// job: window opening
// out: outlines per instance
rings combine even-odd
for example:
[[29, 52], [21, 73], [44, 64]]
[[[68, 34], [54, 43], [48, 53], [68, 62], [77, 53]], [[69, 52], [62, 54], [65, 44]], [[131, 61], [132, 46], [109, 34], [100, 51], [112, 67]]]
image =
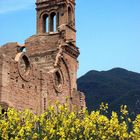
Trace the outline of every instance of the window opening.
[[27, 49], [24, 47], [22, 50], [22, 52], [27, 52]]
[[56, 32], [57, 30], [57, 21], [56, 14], [55, 13], [51, 13], [50, 17], [50, 21], [49, 28], [51, 32]]
[[55, 84], [56, 86], [60, 86], [62, 83], [62, 81], [60, 73], [57, 71], [55, 74]]
[[57, 30], [57, 24], [56, 15], [54, 15], [53, 20], [53, 31], [56, 32]]
[[26, 47], [17, 47], [17, 51], [20, 52], [27, 52], [27, 51]]
[[28, 58], [24, 55], [21, 59], [20, 63], [21, 73], [23, 74], [27, 73], [30, 67], [30, 64]]
[[49, 22], [48, 19], [48, 15], [46, 13], [43, 17], [43, 30], [44, 34], [46, 32], [48, 32], [48, 26]]
[[45, 32], [48, 32], [48, 17], [46, 17], [45, 24], [46, 28], [45, 26]]

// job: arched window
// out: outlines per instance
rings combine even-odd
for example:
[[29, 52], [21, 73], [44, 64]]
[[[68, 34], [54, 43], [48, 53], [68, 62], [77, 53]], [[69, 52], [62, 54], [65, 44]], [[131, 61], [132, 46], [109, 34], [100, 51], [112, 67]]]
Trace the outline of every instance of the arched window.
[[72, 11], [70, 7], [68, 7], [68, 25], [70, 25], [71, 27], [72, 23]]
[[56, 15], [54, 15], [53, 24], [53, 31], [56, 32], [57, 30], [57, 22]]
[[54, 12], [50, 14], [50, 18], [49, 25], [50, 32], [56, 32], [57, 30], [57, 23], [56, 12], [55, 14]]
[[62, 83], [62, 79], [60, 73], [57, 71], [55, 74], [55, 85], [59, 87]]
[[44, 15], [43, 16], [43, 31], [44, 33], [49, 31], [48, 28], [48, 15], [46, 14]]

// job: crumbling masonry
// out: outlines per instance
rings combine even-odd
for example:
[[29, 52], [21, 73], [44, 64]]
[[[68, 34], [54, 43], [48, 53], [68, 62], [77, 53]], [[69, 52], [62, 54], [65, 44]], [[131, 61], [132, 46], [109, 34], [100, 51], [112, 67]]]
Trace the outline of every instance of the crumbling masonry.
[[75, 0], [36, 0], [37, 22], [37, 33], [25, 40], [25, 44], [21, 45], [17, 43], [8, 43], [0, 47], [0, 104], [3, 108], [7, 108], [8, 106], [13, 107], [19, 110], [22, 110], [27, 108], [33, 111], [34, 113], [39, 114], [47, 109], [48, 105], [53, 105], [57, 101], [63, 104], [67, 100], [71, 110], [75, 106], [78, 110], [84, 108], [85, 108], [85, 97], [83, 93], [77, 91], [76, 76], [77, 75], [78, 63], [77, 58], [79, 54], [79, 51], [76, 45], [75, 14]]

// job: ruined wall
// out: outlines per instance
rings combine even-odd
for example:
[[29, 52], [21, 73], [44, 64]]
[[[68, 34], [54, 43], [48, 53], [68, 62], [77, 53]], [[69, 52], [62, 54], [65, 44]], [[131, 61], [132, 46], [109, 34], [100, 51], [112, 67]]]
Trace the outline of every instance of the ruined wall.
[[1, 59], [0, 64], [0, 99], [1, 101], [8, 102], [9, 100], [9, 96], [8, 95], [10, 91], [9, 90], [9, 86], [10, 76], [8, 74], [10, 70], [10, 66], [8, 61], [8, 57], [4, 54], [3, 53], [2, 49], [0, 52], [1, 52], [0, 57], [0, 61]]
[[[20, 110], [27, 108], [31, 110], [35, 113], [39, 114], [45, 110], [46, 110], [49, 105], [54, 105], [57, 100], [61, 103], [65, 103], [67, 99], [72, 108], [75, 101], [78, 103], [79, 97], [77, 93], [72, 91], [77, 90], [76, 79], [77, 63], [76, 59], [78, 52], [74, 55], [75, 50], [71, 48], [66, 44], [60, 43], [61, 37], [60, 33], [57, 33], [48, 37], [44, 36], [33, 36], [26, 40], [25, 45], [20, 45], [16, 43], [10, 43], [2, 46], [1, 51], [2, 52], [1, 59], [1, 97], [1, 102], [5, 102], [10, 106], [14, 107]], [[27, 52], [22, 52], [24, 48]], [[26, 74], [26, 69], [30, 71]], [[27, 61], [27, 65], [26, 62], [24, 65], [24, 61]], [[77, 100], [72, 99], [77, 97]], [[53, 43], [50, 42], [53, 40]], [[26, 65], [29, 66], [26, 68]], [[79, 106], [78, 104], [75, 105]]]
[[[55, 33], [50, 35], [45, 34], [47, 35], [32, 36], [31, 38], [27, 39], [25, 44], [27, 49], [30, 54], [30, 59], [31, 57], [32, 62], [36, 64], [40, 70], [42, 75], [41, 87], [42, 87], [41, 91], [42, 97], [44, 101], [42, 103], [44, 109], [47, 108], [48, 104], [53, 104], [57, 101], [59, 101], [62, 103], [64, 103], [65, 102], [67, 97], [70, 97], [71, 93], [70, 79], [69, 72], [67, 65], [67, 62], [65, 63], [64, 59], [59, 58], [59, 54], [63, 53], [59, 51], [61, 51], [59, 47], [60, 34], [59, 33]], [[55, 82], [57, 81], [58, 83]]]
[[35, 65], [33, 65], [30, 61], [30, 72], [26, 75], [24, 75], [24, 70], [22, 62], [23, 61], [25, 61], [21, 59], [27, 55], [23, 53], [25, 52], [17, 52], [19, 46], [16, 42], [15, 45], [11, 44], [5, 45], [1, 48], [3, 58], [1, 62], [2, 62], [1, 69], [1, 94], [0, 102], [4, 102], [8, 104], [8, 105], [16, 108], [20, 110], [25, 109], [27, 108], [31, 110], [35, 113], [39, 114], [40, 112], [41, 105], [40, 101], [41, 97], [40, 90], [40, 84], [39, 80], [40, 78], [40, 74]]
[[4, 45], [0, 48], [0, 102], [4, 102], [8, 104], [6, 105], [12, 106], [20, 110], [26, 108], [30, 109], [35, 113], [39, 114], [45, 110], [46, 110], [49, 105], [53, 105], [57, 101], [63, 104], [68, 100], [71, 110], [75, 106], [80, 110], [84, 105], [84, 95], [77, 91], [77, 86], [76, 81], [77, 75], [78, 63], [77, 59], [79, 55], [79, 50], [76, 46], [76, 41], [75, 18], [75, 0], [37, 0], [36, 6], [37, 16], [37, 34], [32, 36], [25, 40], [25, 45], [20, 45], [17, 43], [8, 43]]

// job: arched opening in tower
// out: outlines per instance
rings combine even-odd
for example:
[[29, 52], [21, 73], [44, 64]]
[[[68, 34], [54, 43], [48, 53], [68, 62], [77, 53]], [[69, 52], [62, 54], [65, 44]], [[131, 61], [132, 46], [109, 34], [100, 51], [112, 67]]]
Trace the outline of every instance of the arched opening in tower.
[[52, 12], [50, 15], [50, 21], [48, 22], [50, 22], [49, 26], [50, 32], [56, 32], [57, 30], [57, 22], [56, 13]]
[[43, 32], [46, 33], [44, 32], [49, 32], [49, 26], [48, 28], [49, 23], [48, 16], [46, 13], [43, 17]]

